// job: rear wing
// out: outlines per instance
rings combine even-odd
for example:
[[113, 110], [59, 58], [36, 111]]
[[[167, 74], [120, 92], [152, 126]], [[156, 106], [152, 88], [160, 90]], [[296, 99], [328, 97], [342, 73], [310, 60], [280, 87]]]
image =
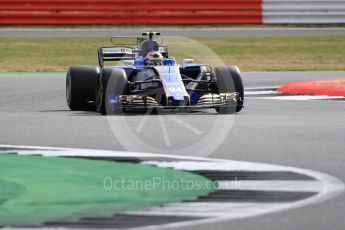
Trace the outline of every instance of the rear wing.
[[107, 61], [115, 61], [130, 60], [134, 60], [135, 58], [135, 52], [133, 48], [127, 47], [100, 47], [98, 51], [98, 58], [99, 64], [102, 68], [104, 66], [104, 62]]

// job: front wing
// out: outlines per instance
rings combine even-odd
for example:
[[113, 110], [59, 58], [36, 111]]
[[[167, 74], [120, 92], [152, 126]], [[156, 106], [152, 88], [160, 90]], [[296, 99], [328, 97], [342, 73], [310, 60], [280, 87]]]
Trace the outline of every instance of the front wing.
[[197, 104], [192, 105], [188, 104], [170, 105], [162, 105], [157, 102], [154, 98], [149, 96], [131, 95], [121, 95], [119, 96], [109, 95], [108, 103], [109, 101], [108, 107], [110, 111], [116, 111], [120, 110], [127, 111], [138, 111], [153, 110], [180, 111], [192, 111], [206, 109], [215, 108], [230, 107], [236, 107], [239, 95], [238, 93], [234, 92], [235, 93], [211, 94], [207, 94], [201, 97], [200, 98]]

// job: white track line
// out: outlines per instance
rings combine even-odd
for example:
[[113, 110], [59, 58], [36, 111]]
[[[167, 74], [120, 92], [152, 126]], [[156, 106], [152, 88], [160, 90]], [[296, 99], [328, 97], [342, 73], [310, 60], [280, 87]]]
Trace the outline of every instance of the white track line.
[[274, 180], [275, 181], [269, 180], [234, 180], [230, 181], [217, 181], [218, 190], [235, 190], [266, 191], [280, 191], [303, 192], [318, 192], [323, 186], [321, 181], [307, 181], [300, 180], [302, 181]]
[[339, 96], [317, 96], [299, 95], [295, 95], [289, 96], [283, 95], [285, 96], [266, 97], [261, 97], [260, 99], [280, 100], [290, 100], [297, 101], [314, 100], [322, 100], [339, 99], [344, 99], [345, 97]]
[[277, 92], [273, 90], [264, 90], [262, 91], [244, 91], [244, 94], [245, 96], [250, 95], [264, 95], [277, 94]]
[[236, 161], [227, 161], [226, 164], [223, 162], [212, 162], [211, 165], [209, 161], [204, 162], [188, 161], [172, 161], [168, 162], [156, 161], [145, 161], [141, 164], [148, 164], [166, 168], [172, 168], [178, 170], [192, 170], [190, 171], [199, 170], [203, 170], [226, 171], [239, 171], [243, 170], [250, 171], [281, 171], [282, 168], [267, 164], [260, 164], [259, 169], [257, 163], [246, 162]]
[[245, 87], [244, 90], [247, 91], [259, 91], [264, 89], [275, 90], [279, 88], [281, 86], [277, 85], [275, 86], [268, 86], [252, 87]]
[[[234, 219], [246, 217], [259, 213], [264, 212], [271, 212], [272, 210], [276, 210], [282, 207], [286, 206], [286, 203], [277, 203], [271, 204], [259, 203], [249, 203], [215, 202], [195, 202], [191, 203], [172, 203], [162, 207], [157, 207], [146, 210], [139, 215], [148, 215], [171, 216], [184, 216], [188, 212], [188, 216], [195, 217], [203, 217], [207, 218], [214, 217], [214, 218], [224, 216]], [[128, 214], [138, 214], [138, 212], [128, 212]]]

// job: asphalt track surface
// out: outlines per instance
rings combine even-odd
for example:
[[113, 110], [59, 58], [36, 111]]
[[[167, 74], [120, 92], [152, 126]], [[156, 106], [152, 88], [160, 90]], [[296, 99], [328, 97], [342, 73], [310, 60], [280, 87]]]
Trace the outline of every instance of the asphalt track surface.
[[140, 27], [135, 29], [131, 28], [113, 27], [106, 28], [88, 28], [82, 29], [78, 28], [66, 29], [39, 29], [31, 28], [33, 29], [9, 28], [0, 28], [0, 37], [4, 38], [7, 37], [11, 38], [16, 37], [54, 37], [52, 38], [61, 37], [100, 37], [123, 36], [138, 36], [141, 32], [145, 32], [148, 30], [159, 31], [162, 35], [167, 36], [196, 37], [253, 37], [298, 36], [328, 36], [345, 35], [345, 28], [341, 27], [301, 28], [303, 27], [265, 27], [225, 28], [199, 28], [195, 29], [189, 28], [158, 28], [160, 27], [148, 28]]
[[[246, 108], [237, 115], [229, 115], [234, 117], [232, 128], [224, 140], [209, 157], [277, 164], [298, 167], [318, 171], [329, 174], [345, 182], [345, 141], [345, 102], [328, 100], [316, 101], [291, 101], [269, 100], [251, 97], [246, 99]], [[68, 110], [65, 100], [65, 79], [62, 75], [34, 76], [20, 76], [0, 77], [0, 144], [69, 147], [120, 150], [125, 150], [112, 132], [107, 118], [92, 112], [73, 112]], [[294, 229], [319, 230], [330, 229], [343, 230], [345, 225], [345, 194], [330, 200], [316, 204], [286, 211], [241, 220], [227, 221], [200, 226], [192, 226], [183, 229], [234, 229], [238, 230], [277, 229], [283, 230]], [[243, 74], [244, 83], [246, 88], [277, 86], [290, 81], [340, 77], [345, 77], [345, 72], [300, 72], [275, 73], [253, 72]], [[187, 123], [192, 121], [201, 127], [214, 117], [218, 116], [212, 110], [200, 113], [175, 115], [180, 119]], [[162, 117], [153, 115], [148, 117], [145, 127], [145, 135], [149, 136], [161, 132], [157, 121]], [[183, 139], [192, 138], [183, 126], [169, 126], [169, 114], [162, 119], [175, 134]], [[182, 142], [175, 142], [174, 155], [193, 155], [197, 157], [197, 153], [187, 152], [183, 150], [178, 150]], [[134, 123], [143, 120], [143, 115], [128, 116], [129, 121]], [[121, 132], [121, 122], [116, 132]], [[162, 145], [149, 139], [153, 144]]]

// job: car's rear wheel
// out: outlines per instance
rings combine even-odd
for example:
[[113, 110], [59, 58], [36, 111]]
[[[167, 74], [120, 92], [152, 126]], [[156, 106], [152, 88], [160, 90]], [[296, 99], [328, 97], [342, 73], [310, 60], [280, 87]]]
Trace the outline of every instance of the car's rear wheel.
[[127, 77], [126, 73], [123, 69], [119, 68], [103, 68], [99, 77], [97, 81], [97, 88], [96, 99], [97, 111], [101, 112], [101, 114], [106, 115], [119, 114], [123, 112], [121, 106], [118, 100], [117, 102], [119, 96], [125, 94], [127, 87]]
[[231, 105], [221, 106], [216, 108], [217, 112], [221, 114], [230, 114], [235, 112], [239, 112], [242, 110], [244, 101], [244, 89], [242, 80], [240, 72], [237, 66], [228, 66], [226, 67], [219, 67], [215, 68], [216, 81], [217, 85], [218, 93], [222, 93], [237, 92], [238, 94], [236, 105]]
[[70, 67], [67, 73], [66, 80], [66, 98], [67, 104], [71, 110], [75, 111], [76, 110], [82, 110], [95, 111], [96, 107], [94, 103], [95, 99], [95, 93], [97, 78], [100, 73], [99, 67], [83, 66], [73, 66], [75, 67]]

